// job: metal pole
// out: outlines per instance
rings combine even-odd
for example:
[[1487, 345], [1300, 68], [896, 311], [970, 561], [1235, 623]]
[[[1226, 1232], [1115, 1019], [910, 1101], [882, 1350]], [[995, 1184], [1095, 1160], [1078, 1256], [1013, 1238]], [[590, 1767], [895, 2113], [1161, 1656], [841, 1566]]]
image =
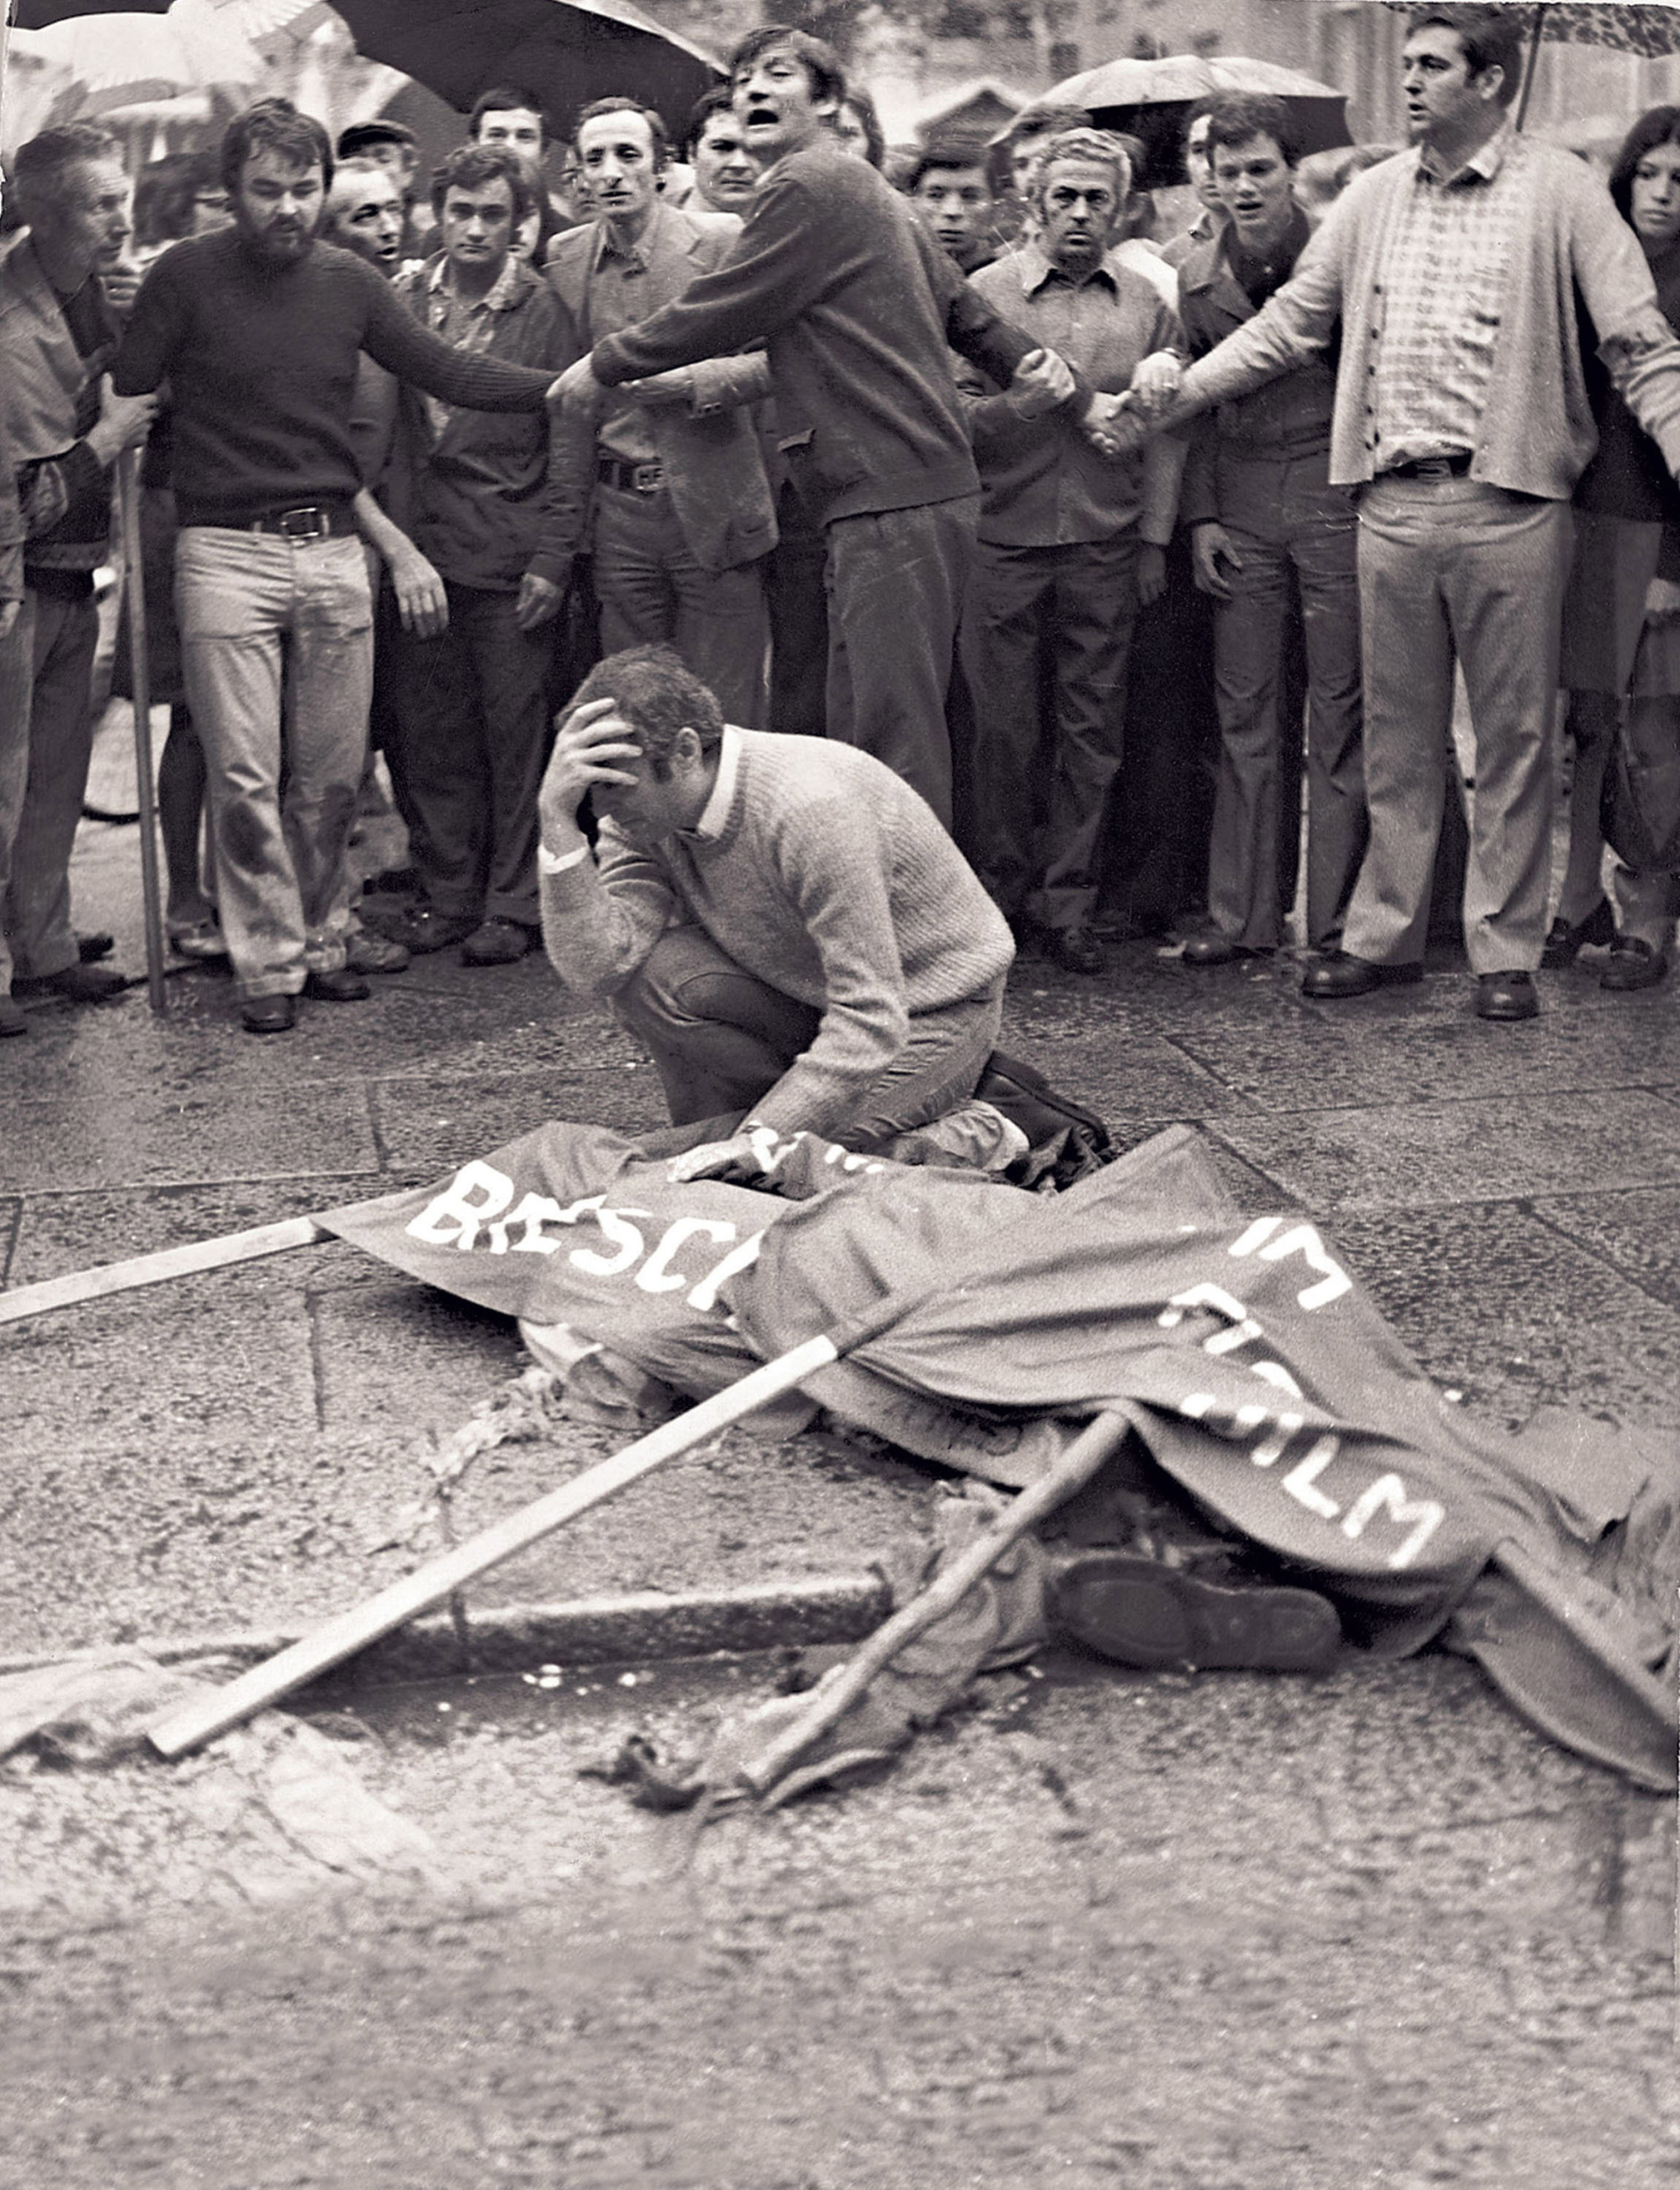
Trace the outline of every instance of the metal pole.
[[128, 449], [119, 459], [118, 485], [124, 548], [126, 606], [128, 620], [134, 737], [139, 813], [141, 868], [149, 1000], [152, 1012], [162, 1016], [167, 1010], [163, 909], [160, 885], [153, 760], [151, 731], [151, 701], [143, 551], [140, 526], [139, 449]]

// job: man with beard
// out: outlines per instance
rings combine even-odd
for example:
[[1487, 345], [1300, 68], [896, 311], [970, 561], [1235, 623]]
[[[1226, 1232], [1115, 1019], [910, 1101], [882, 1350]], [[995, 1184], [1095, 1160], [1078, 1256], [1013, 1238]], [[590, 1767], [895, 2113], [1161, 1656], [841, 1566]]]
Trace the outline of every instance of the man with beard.
[[445, 401], [493, 410], [541, 411], [548, 375], [451, 346], [417, 324], [370, 265], [316, 237], [334, 167], [325, 130], [285, 100], [263, 100], [235, 119], [222, 139], [222, 169], [236, 220], [231, 230], [176, 245], [147, 274], [115, 364], [114, 386], [129, 396], [171, 382], [178, 508], [177, 592], [188, 701], [206, 749], [222, 926], [247, 1031], [262, 1035], [291, 1028], [299, 991], [325, 1001], [358, 1001], [370, 991], [345, 962], [349, 911], [344, 855], [365, 755], [372, 654], [370, 592], [352, 506], [363, 481], [348, 421], [360, 352]]
[[914, 786], [948, 826], [951, 813], [951, 759], [944, 713], [958, 613], [973, 554], [979, 484], [946, 352], [949, 343], [1002, 383], [1038, 388], [1084, 412], [1091, 399], [1066, 366], [1009, 326], [956, 272], [903, 201], [867, 163], [841, 151], [832, 133], [846, 83], [833, 51], [802, 32], [771, 25], [743, 40], [730, 64], [736, 111], [749, 147], [767, 166], [743, 229], [726, 259], [651, 317], [606, 335], [562, 378], [567, 402], [592, 411], [612, 387], [766, 341], [776, 392], [778, 435], [800, 492], [825, 531], [830, 624], [828, 733], [878, 756]]

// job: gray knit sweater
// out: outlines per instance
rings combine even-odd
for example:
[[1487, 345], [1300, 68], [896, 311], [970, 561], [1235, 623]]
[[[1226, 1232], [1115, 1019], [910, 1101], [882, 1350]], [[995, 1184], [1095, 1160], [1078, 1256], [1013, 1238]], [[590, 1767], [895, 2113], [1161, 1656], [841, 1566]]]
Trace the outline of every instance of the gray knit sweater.
[[757, 1107], [755, 1116], [783, 1132], [838, 1130], [903, 1047], [910, 1019], [975, 997], [1008, 969], [1014, 950], [1007, 924], [925, 802], [880, 761], [856, 749], [825, 740], [742, 731], [734, 796], [719, 834], [708, 839], [685, 831], [643, 849], [604, 823], [595, 855], [542, 881], [544, 934], [551, 960], [567, 985], [584, 994], [612, 993], [626, 983], [669, 926], [700, 925], [733, 960], [772, 987], [822, 1012], [815, 1041]]

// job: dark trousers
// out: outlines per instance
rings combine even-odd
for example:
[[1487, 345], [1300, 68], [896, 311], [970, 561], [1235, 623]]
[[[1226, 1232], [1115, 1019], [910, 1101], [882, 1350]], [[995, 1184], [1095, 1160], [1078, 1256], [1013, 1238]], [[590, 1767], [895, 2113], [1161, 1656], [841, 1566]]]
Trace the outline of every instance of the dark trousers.
[[707, 571], [692, 556], [668, 494], [662, 490], [645, 495], [603, 485], [597, 487], [595, 506], [594, 574], [600, 614], [600, 642], [606, 655], [645, 642], [668, 642], [693, 673], [713, 692], [726, 720], [748, 728], [760, 727], [765, 714], [765, 666], [768, 632], [760, 565], [755, 561], [723, 571]]
[[514, 623], [515, 594], [449, 584], [449, 626], [441, 636], [424, 640], [398, 630], [390, 642], [393, 705], [383, 729], [393, 778], [404, 784], [399, 808], [410, 820], [412, 852], [429, 905], [448, 917], [494, 918], [538, 926], [536, 798], [549, 748], [548, 691], [553, 624], [524, 633]]
[[974, 774], [979, 820], [979, 872], [1007, 916], [1027, 912], [1058, 932], [1089, 925], [1097, 902], [1098, 853], [1106, 802], [1122, 758], [1127, 661], [1137, 609], [1138, 535], [1133, 530], [1106, 542], [1028, 548], [981, 542], [966, 634], [966, 664], [975, 722]]
[[825, 573], [827, 545], [822, 527], [813, 524], [795, 488], [785, 484], [778, 502], [778, 544], [762, 565], [772, 646], [768, 726], [778, 732], [814, 737], [825, 736], [829, 630]]
[[[660, 1072], [673, 1125], [747, 1116], [817, 1038], [820, 1012], [770, 987], [731, 958], [702, 928], [669, 929], [613, 1001], [623, 1020], [649, 1049]], [[831, 1137], [854, 1148], [872, 1147], [943, 1116], [973, 1095], [998, 1038], [1004, 983], [1001, 976], [978, 996], [911, 1018], [904, 1051], [861, 1098], [854, 1115], [834, 1128]]]
[[1324, 459], [1233, 460], [1227, 453], [1220, 465], [1220, 511], [1236, 560], [1227, 571], [1232, 595], [1215, 609], [1215, 673], [1222, 741], [1209, 867], [1209, 911], [1218, 932], [1251, 948], [1275, 948], [1283, 937], [1278, 898], [1281, 838], [1299, 833], [1298, 793], [1287, 804], [1283, 748], [1286, 737], [1298, 743], [1298, 719], [1287, 724], [1281, 711], [1286, 634], [1291, 612], [1291, 573], [1298, 589], [1308, 671], [1308, 779], [1307, 936], [1315, 949], [1336, 944], [1365, 845], [1357, 515], [1349, 494], [1324, 482]]
[[830, 640], [827, 700], [828, 735], [870, 753], [890, 767], [921, 795], [948, 829], [951, 821], [951, 759], [945, 713], [959, 617], [973, 560], [979, 499], [976, 494], [929, 506], [837, 518], [827, 526], [826, 576]]

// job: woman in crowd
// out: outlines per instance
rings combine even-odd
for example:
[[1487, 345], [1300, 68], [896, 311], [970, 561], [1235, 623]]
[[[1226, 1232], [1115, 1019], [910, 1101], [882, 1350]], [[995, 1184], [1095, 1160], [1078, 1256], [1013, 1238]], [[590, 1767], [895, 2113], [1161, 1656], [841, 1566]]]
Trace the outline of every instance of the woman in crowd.
[[[1600, 446], [1576, 489], [1576, 561], [1565, 612], [1563, 675], [1571, 695], [1570, 722], [1576, 746], [1570, 855], [1562, 897], [1541, 962], [1554, 968], [1570, 965], [1585, 944], [1612, 944], [1600, 985], [1615, 991], [1653, 986], [1667, 971], [1672, 933], [1670, 873], [1618, 866], [1613, 881], [1619, 920], [1602, 893], [1599, 808], [1606, 765], [1618, 732], [1637, 750], [1670, 756], [1670, 778], [1680, 765], [1680, 493], [1655, 445], [1643, 434], [1593, 359], [1589, 361]], [[1680, 108], [1663, 105], [1640, 117], [1622, 147], [1609, 182], [1612, 196], [1646, 252], [1665, 316], [1680, 328]]]

